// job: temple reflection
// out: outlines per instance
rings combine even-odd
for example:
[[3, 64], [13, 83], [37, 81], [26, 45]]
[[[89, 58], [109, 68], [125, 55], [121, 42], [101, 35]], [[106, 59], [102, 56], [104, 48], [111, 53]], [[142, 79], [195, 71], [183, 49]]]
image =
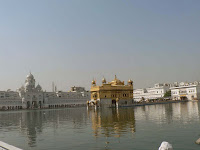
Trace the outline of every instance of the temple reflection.
[[96, 110], [92, 108], [88, 108], [88, 114], [91, 119], [92, 123], [92, 127], [94, 134], [95, 137], [98, 137], [102, 135], [106, 137], [112, 137], [110, 136], [119, 137], [128, 132], [134, 133], [135, 131], [135, 120], [134, 109], [132, 108], [109, 108], [100, 108], [96, 109]]

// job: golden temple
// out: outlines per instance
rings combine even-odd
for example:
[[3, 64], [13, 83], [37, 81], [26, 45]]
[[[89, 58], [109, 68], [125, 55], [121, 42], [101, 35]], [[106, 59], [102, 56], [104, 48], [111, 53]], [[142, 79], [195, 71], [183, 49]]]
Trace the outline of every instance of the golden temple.
[[91, 90], [91, 98], [90, 102], [87, 102], [91, 105], [95, 105], [98, 106], [105, 105], [110, 107], [117, 106], [121, 106], [133, 104], [133, 82], [132, 80], [128, 80], [127, 85], [125, 85], [124, 81], [120, 81], [115, 74], [115, 77], [113, 81], [107, 83], [105, 78], [102, 79], [102, 84], [101, 86], [97, 86], [95, 80], [92, 81]]

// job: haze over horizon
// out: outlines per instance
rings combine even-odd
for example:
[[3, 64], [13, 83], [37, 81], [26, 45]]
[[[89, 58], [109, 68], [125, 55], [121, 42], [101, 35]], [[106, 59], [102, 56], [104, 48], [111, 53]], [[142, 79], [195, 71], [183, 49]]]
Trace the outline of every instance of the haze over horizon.
[[35, 78], [37, 83], [39, 82], [44, 90], [51, 91], [53, 80], [60, 90], [69, 90], [71, 86], [84, 86], [88, 91], [93, 78], [97, 79], [97, 84], [101, 84], [101, 80], [103, 76], [109, 81], [113, 80], [115, 73], [120, 80], [125, 81], [132, 79], [134, 83], [134, 88], [141, 88], [153, 86], [156, 83], [168, 83], [184, 81], [192, 82], [196, 80], [200, 80], [199, 58], [200, 54], [200, 29], [200, 0], [175, 0], [162, 1], [156, 0], [136, 0], [132, 1], [112, 0], [103, 0], [99, 1], [89, 0], [65, 0], [53, 1], [55, 0], [31, 1], [19, 0], [17, 1], [11, 0], [9, 1], [0, 1], [0, 61], [1, 65], [0, 90], [10, 89], [15, 90], [20, 87], [24, 83], [26, 75], [31, 71]]

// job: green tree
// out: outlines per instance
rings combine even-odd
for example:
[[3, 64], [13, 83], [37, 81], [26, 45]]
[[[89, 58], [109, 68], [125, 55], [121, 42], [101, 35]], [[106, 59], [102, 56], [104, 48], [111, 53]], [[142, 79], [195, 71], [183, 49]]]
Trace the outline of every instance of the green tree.
[[166, 92], [164, 95], [164, 97], [171, 97], [171, 90], [167, 91]]

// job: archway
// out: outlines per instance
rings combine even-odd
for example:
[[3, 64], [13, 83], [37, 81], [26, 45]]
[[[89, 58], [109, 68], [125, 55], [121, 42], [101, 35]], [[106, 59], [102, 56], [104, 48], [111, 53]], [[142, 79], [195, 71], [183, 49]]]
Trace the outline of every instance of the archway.
[[32, 100], [32, 108], [38, 108], [38, 104], [36, 95], [33, 95]]
[[4, 106], [3, 105], [2, 110], [7, 110], [6, 106]]
[[30, 101], [27, 101], [27, 108], [30, 108]]
[[116, 107], [116, 100], [113, 99], [112, 101], [112, 105], [115, 105]]
[[32, 101], [32, 108], [38, 108], [38, 106], [37, 101]]
[[187, 97], [185, 96], [180, 97], [181, 100], [187, 100]]
[[42, 108], [42, 103], [43, 102], [39, 101], [39, 108]]

